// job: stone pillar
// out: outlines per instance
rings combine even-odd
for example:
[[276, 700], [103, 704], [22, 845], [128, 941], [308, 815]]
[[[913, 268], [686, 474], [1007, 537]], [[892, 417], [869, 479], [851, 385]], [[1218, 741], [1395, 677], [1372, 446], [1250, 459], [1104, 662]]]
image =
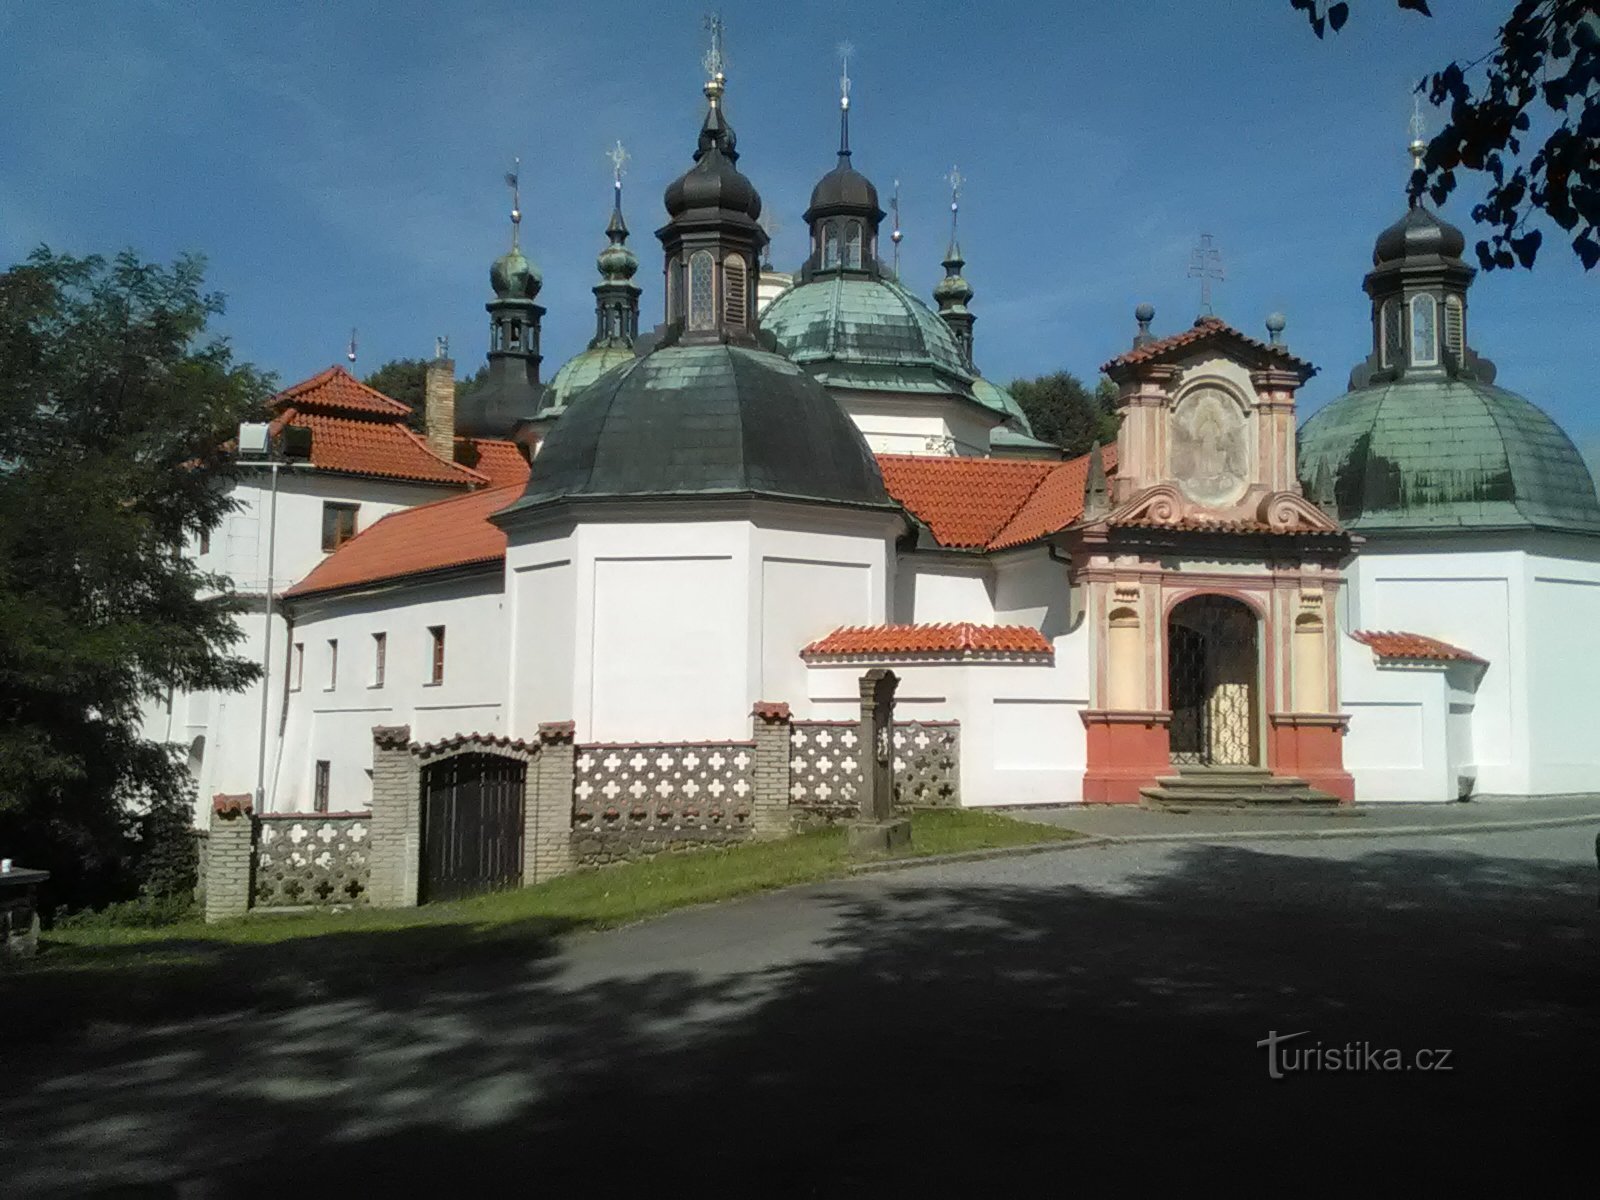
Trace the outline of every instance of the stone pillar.
[[864, 673], [860, 682], [859, 760], [862, 779], [858, 819], [847, 829], [847, 847], [852, 854], [881, 853], [908, 846], [910, 842], [910, 821], [894, 815], [893, 764], [893, 713], [898, 677], [886, 668], [873, 668]]
[[571, 872], [574, 864], [571, 840], [572, 831], [575, 724], [568, 721], [540, 723], [538, 732], [539, 746], [526, 777], [524, 796], [524, 855], [523, 882], [525, 886]]
[[752, 729], [755, 748], [753, 815], [753, 829], [756, 837], [765, 839], [786, 836], [791, 832], [789, 812], [791, 779], [791, 713], [788, 703], [759, 702], [752, 708]]
[[428, 363], [425, 372], [425, 417], [426, 440], [430, 449], [437, 455], [447, 461], [454, 461], [455, 411], [454, 361], [441, 355]]
[[421, 839], [421, 816], [420, 765], [409, 744], [410, 726], [374, 726], [373, 733], [372, 797], [368, 847], [369, 873], [369, 903], [375, 907], [412, 907], [418, 903]]
[[207, 923], [246, 915], [251, 905], [254, 876], [255, 821], [250, 796], [217, 794], [214, 798], [210, 820], [206, 866], [204, 916]]

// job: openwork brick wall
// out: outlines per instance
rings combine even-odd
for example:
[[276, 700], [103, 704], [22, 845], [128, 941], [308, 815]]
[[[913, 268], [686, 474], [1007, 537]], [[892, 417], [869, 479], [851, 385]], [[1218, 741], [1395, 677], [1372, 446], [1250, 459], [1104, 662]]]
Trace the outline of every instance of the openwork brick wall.
[[256, 840], [253, 906], [259, 908], [298, 907], [310, 905], [365, 905], [368, 901], [369, 867], [369, 815], [364, 813], [332, 815], [268, 814], [261, 816]]
[[[856, 816], [862, 779], [859, 767], [859, 724], [854, 721], [796, 721], [791, 725], [790, 804], [805, 811], [813, 821], [844, 819]], [[902, 807], [955, 806], [959, 804], [959, 722], [906, 721], [894, 723], [894, 772], [896, 803]]]
[[755, 763], [754, 742], [609, 745], [577, 746], [573, 761], [573, 845], [578, 862], [590, 864], [655, 854], [665, 850], [743, 839], [751, 834]]

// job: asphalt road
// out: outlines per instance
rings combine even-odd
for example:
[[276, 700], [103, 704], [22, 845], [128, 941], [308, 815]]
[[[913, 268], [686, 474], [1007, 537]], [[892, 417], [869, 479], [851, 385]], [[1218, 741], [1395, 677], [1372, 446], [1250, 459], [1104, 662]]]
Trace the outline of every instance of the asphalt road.
[[[1583, 826], [1501, 833], [1320, 841], [1106, 846], [869, 876], [678, 913], [621, 931], [509, 945], [466, 965], [389, 980], [273, 1013], [100, 1030], [3, 1079], [0, 1098], [0, 1191], [196, 1196], [573, 1194], [908, 1195], [1079, 1189], [1101, 1181], [1324, 1191], [1337, 1178], [1394, 1183], [1397, 1169], [1437, 1183], [1512, 1173], [1534, 1194], [1551, 1194], [1561, 1158], [1592, 1159], [1597, 1019], [1595, 828]], [[1283, 1040], [1276, 1080], [1260, 1042], [1275, 1031]]]

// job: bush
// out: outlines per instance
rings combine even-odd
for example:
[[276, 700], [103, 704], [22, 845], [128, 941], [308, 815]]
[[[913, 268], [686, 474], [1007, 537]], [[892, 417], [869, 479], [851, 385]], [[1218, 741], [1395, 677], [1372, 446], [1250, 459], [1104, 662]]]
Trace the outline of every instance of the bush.
[[149, 928], [176, 924], [198, 916], [198, 910], [192, 895], [157, 897], [142, 895], [135, 899], [111, 903], [99, 909], [86, 909], [75, 912], [57, 912], [52, 927], [63, 929], [129, 928]]

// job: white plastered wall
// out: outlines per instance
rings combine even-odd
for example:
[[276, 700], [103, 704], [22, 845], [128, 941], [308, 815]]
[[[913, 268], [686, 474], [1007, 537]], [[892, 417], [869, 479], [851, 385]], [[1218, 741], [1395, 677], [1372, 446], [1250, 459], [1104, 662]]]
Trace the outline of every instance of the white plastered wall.
[[970, 404], [943, 394], [872, 392], [841, 388], [828, 388], [835, 399], [856, 424], [874, 453], [930, 455], [987, 456], [990, 432], [1000, 421], [998, 414], [992, 416]]

